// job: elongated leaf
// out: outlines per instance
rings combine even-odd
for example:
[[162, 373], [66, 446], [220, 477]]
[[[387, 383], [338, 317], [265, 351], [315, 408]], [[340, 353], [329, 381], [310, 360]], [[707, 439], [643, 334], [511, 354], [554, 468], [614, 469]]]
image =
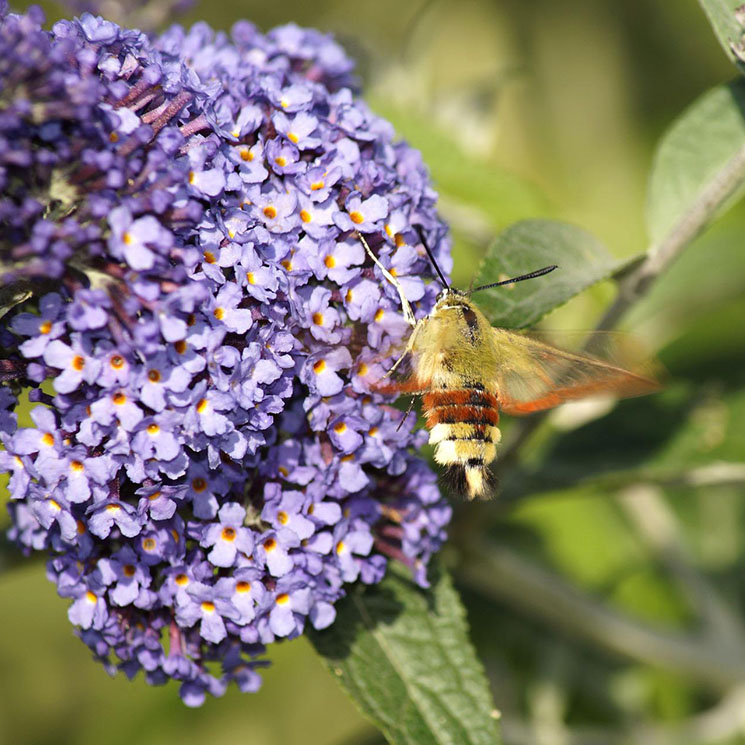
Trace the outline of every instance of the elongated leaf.
[[[710, 90], [693, 103], [673, 124], [662, 139], [656, 153], [650, 183], [647, 207], [647, 223], [652, 241], [659, 241], [673, 226], [700, 198], [704, 190], [724, 173], [738, 153], [745, 147], [745, 80], [737, 80]], [[732, 204], [732, 198], [725, 202], [724, 207]], [[735, 197], [742, 192], [735, 189]], [[745, 184], [745, 171], [741, 179]]]
[[8, 313], [16, 306], [28, 299], [32, 294], [31, 290], [27, 287], [25, 283], [18, 282], [4, 286], [0, 285], [0, 319]]
[[730, 58], [734, 61], [738, 61], [733, 51], [733, 45], [740, 45], [743, 32], [743, 28], [738, 22], [735, 16], [735, 11], [743, 4], [743, 0], [699, 0], [699, 3], [704, 11], [720, 43]]
[[413, 584], [406, 570], [392, 565], [385, 580], [379, 586], [355, 589], [338, 607], [338, 617], [331, 628], [311, 635], [312, 641], [342, 685], [361, 709], [381, 730], [391, 745], [494, 745], [499, 742], [493, 706], [483, 671], [468, 638], [464, 609], [449, 577], [443, 570], [431, 567], [433, 586], [425, 592]]
[[474, 296], [480, 308], [495, 325], [513, 328], [530, 326], [551, 310], [561, 305], [586, 288], [611, 275], [618, 264], [603, 245], [587, 231], [570, 224], [548, 220], [528, 220], [517, 223], [501, 233], [490, 247], [481, 265], [474, 286], [480, 286], [534, 271], [548, 265], [557, 264], [558, 268], [551, 275], [515, 284], [482, 291]]

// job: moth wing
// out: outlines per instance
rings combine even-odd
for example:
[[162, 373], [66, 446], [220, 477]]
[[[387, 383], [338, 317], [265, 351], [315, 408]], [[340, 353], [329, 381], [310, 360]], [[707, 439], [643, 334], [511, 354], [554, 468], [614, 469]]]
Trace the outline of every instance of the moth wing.
[[[597, 333], [583, 336], [588, 353], [567, 351], [535, 337], [493, 328], [498, 360], [496, 375], [500, 408], [509, 415], [523, 415], [557, 406], [562, 403], [595, 395], [608, 394], [618, 397], [631, 397], [650, 393], [659, 389], [657, 365], [645, 359], [639, 347], [627, 335], [614, 333]], [[566, 337], [570, 347], [579, 338], [575, 335]]]
[[391, 395], [418, 395], [426, 392], [430, 389], [431, 375], [424, 370], [422, 363], [423, 350], [421, 344], [417, 343], [417, 337], [421, 337], [422, 332], [427, 321], [423, 319], [413, 330], [410, 336], [399, 344], [390, 346], [369, 365], [370, 371], [366, 377], [368, 386], [371, 391]]

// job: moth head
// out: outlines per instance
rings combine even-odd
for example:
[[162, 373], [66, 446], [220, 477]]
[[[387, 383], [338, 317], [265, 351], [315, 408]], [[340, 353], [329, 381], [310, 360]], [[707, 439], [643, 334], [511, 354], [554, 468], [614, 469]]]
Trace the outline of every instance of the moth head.
[[436, 303], [433, 312], [438, 312], [450, 309], [462, 307], [471, 305], [466, 293], [454, 288], [446, 288], [441, 291], [437, 297]]

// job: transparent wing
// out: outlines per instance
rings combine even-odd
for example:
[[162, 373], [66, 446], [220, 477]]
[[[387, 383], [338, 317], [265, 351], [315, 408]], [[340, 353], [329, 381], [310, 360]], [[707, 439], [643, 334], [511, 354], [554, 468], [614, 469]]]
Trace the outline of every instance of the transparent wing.
[[[595, 395], [608, 394], [619, 397], [629, 397], [647, 394], [659, 389], [659, 365], [645, 358], [638, 344], [625, 334], [609, 333], [585, 334], [583, 348], [588, 351], [574, 352], [549, 344], [533, 335], [523, 335], [495, 327], [494, 335], [499, 361], [496, 373], [500, 407], [507, 414], [522, 415], [554, 407], [565, 402]], [[577, 346], [578, 334], [569, 334], [561, 343], [569, 348]]]
[[370, 391], [382, 393], [388, 395], [420, 394], [429, 390], [430, 380], [422, 376], [422, 371], [419, 362], [420, 352], [414, 348], [413, 339], [410, 337], [397, 343], [389, 344], [383, 353], [379, 353], [369, 358], [363, 358], [357, 366], [357, 375], [361, 373], [367, 387]]

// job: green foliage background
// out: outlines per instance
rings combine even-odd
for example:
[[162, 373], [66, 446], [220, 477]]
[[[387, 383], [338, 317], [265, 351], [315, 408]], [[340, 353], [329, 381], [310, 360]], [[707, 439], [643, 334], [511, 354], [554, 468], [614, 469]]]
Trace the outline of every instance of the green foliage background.
[[[614, 410], [565, 409], [540, 424], [503, 475], [503, 494], [489, 505], [457, 505], [453, 536], [442, 557], [463, 596], [474, 642], [503, 715], [502, 736], [506, 745], [745, 744], [745, 621], [742, 616], [745, 563], [745, 508], [742, 467], [745, 450], [745, 208], [738, 204], [694, 243], [623, 321], [661, 356], [671, 375], [665, 390], [653, 398], [621, 403]], [[603, 241], [617, 261], [634, 256], [648, 247], [645, 201], [655, 144], [674, 119], [703, 92], [736, 75], [695, 0], [532, 0], [472, 0], [282, 3], [234, 1], [198, 5], [187, 21], [203, 19], [222, 29], [244, 16], [264, 29], [289, 21], [335, 32], [359, 63], [368, 101], [424, 154], [453, 230], [456, 285], [469, 285], [485, 248], [499, 231], [521, 218], [556, 218], [580, 225]], [[141, 680], [109, 679], [73, 634], [61, 601], [36, 560], [0, 574], [0, 743], [51, 745], [136, 742], [140, 745], [245, 742], [255, 745], [378, 745], [381, 736], [358, 714], [305, 639], [274, 646], [263, 689], [253, 696], [232, 692], [194, 712], [181, 706], [175, 687], [149, 688]], [[614, 296], [607, 281], [588, 289], [543, 321], [550, 328], [592, 329]], [[723, 703], [728, 727], [718, 727], [702, 713]], [[648, 648], [632, 637], [647, 632]], [[47, 5], [52, 20], [65, 12]], [[742, 468], [722, 473], [721, 462]]]

